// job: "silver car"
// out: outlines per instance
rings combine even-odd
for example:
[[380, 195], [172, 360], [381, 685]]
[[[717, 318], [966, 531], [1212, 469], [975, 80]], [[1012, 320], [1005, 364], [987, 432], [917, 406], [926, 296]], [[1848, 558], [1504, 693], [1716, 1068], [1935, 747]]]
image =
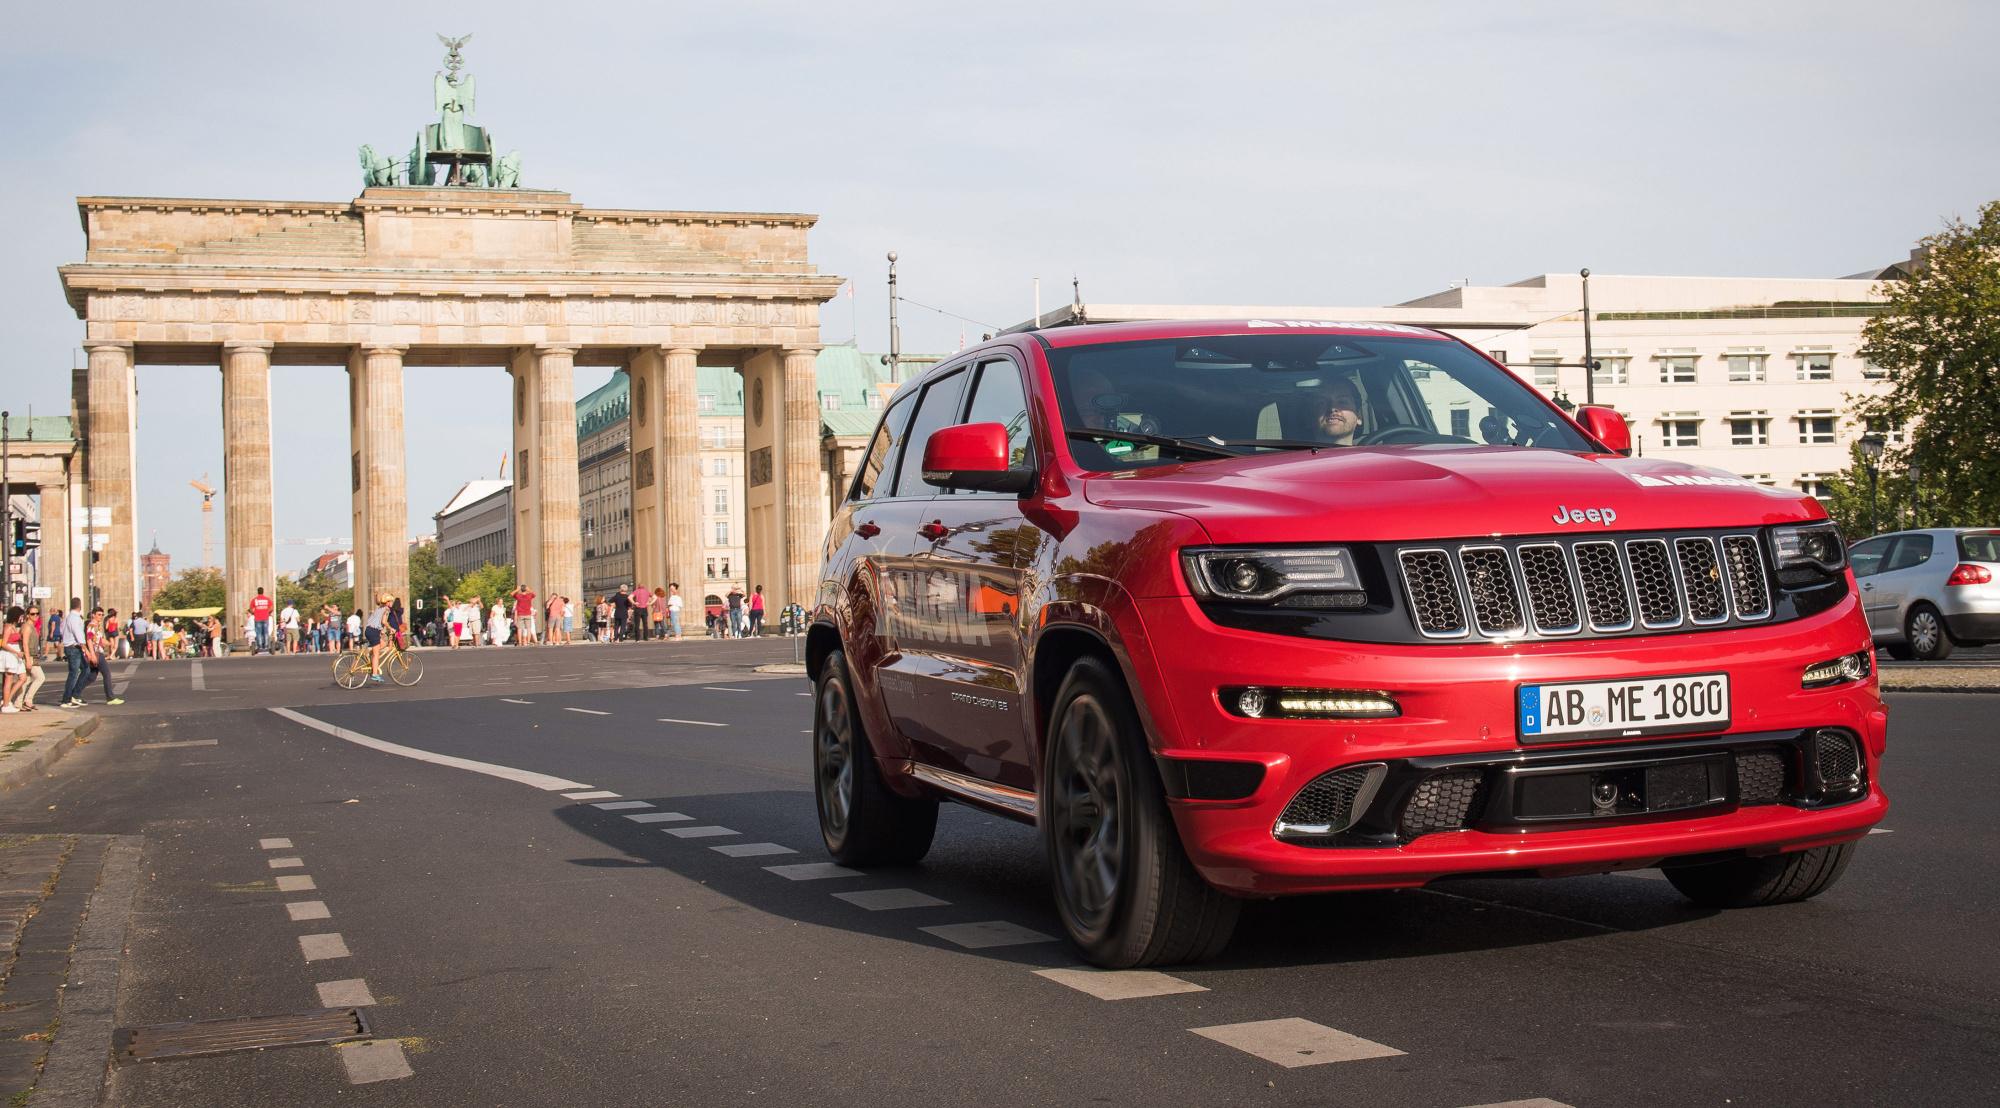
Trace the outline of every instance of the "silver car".
[[1977, 647], [2000, 641], [2000, 529], [1945, 529], [1907, 531], [1874, 537], [1852, 544], [1849, 555], [1874, 642], [1898, 660], [1935, 660], [1947, 657], [1955, 646]]

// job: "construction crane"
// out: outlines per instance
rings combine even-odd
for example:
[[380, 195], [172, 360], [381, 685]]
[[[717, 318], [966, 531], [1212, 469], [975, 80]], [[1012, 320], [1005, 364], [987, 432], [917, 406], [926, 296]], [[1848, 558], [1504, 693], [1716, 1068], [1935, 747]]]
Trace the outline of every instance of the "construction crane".
[[207, 484], [209, 474], [205, 473], [201, 480], [188, 482], [203, 494], [202, 517], [203, 568], [214, 568], [212, 553], [213, 538], [212, 501], [217, 492]]

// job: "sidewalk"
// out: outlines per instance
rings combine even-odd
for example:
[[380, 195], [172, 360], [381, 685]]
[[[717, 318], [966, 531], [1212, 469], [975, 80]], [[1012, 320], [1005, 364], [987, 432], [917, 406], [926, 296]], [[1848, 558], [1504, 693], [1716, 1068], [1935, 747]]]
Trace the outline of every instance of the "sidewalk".
[[89, 898], [96, 887], [110, 836], [25, 835], [0, 837], [0, 1094], [10, 1104], [38, 1083], [42, 1066], [58, 1028], [58, 1008], [70, 971], [70, 958]]
[[78, 742], [85, 741], [98, 725], [99, 716], [94, 712], [57, 708], [45, 704], [39, 711], [0, 715], [0, 789], [12, 788], [34, 777], [58, 760]]

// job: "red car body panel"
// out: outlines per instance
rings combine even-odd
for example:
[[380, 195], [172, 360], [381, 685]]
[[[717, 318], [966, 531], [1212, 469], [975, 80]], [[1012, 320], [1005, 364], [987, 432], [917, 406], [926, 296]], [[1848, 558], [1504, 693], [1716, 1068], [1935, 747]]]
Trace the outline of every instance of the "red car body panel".
[[[1816, 614], [1769, 624], [1668, 634], [1510, 642], [1343, 642], [1240, 629], [1211, 621], [1190, 591], [1179, 560], [1182, 548], [1211, 545], [1400, 542], [1510, 536], [1757, 527], [1825, 518], [1813, 499], [1669, 460], [1503, 447], [1375, 446], [1208, 460], [1107, 474], [1083, 469], [1066, 439], [1043, 347], [1253, 332], [1249, 321], [1081, 326], [999, 338], [941, 364], [897, 394], [898, 404], [928, 381], [1002, 355], [1022, 369], [1040, 465], [1035, 490], [1020, 497], [850, 500], [831, 525], [809, 659], [813, 674], [831, 648], [846, 650], [865, 727], [891, 788], [908, 795], [930, 792], [1032, 822], [1048, 698], [1080, 643], [1109, 652], [1125, 677], [1154, 753], [1162, 759], [1252, 761], [1266, 767], [1261, 785], [1239, 800], [1170, 802], [1187, 851], [1209, 882], [1242, 896], [1415, 885], [1446, 875], [1495, 872], [1559, 875], [1651, 866], [1666, 858], [1735, 850], [1764, 855], [1861, 837], [1888, 810], [1877, 772], [1886, 744], [1886, 716], [1875, 677], [1814, 691], [1800, 688], [1803, 666], [1872, 647], [1850, 575], [1845, 599]], [[1512, 698], [1519, 684], [1725, 670], [1735, 710], [1724, 735], [1844, 726], [1863, 737], [1868, 783], [1865, 797], [1825, 809], [1764, 805], [1678, 818], [1554, 830], [1437, 832], [1388, 848], [1300, 846], [1274, 837], [1274, 821], [1292, 796], [1319, 773], [1372, 760], [1521, 752]], [[1246, 719], [1222, 709], [1217, 689], [1248, 684], [1382, 690], [1401, 703], [1399, 718], [1361, 720]], [[970, 633], [921, 627], [899, 614], [896, 574], [912, 567], [1003, 598], [1004, 626], [991, 619]], [[1411, 327], [1279, 321], [1294, 332], [1448, 338]], [[899, 683], [919, 678], [951, 692], [951, 711], [897, 707]], [[950, 772], [978, 787], [939, 789], [937, 775], [918, 776], [940, 743], [964, 748]], [[955, 740], [953, 728], [989, 728], [1008, 710], [1000, 731]], [[932, 522], [946, 537], [927, 544], [911, 532]], [[1013, 577], [971, 579], [997, 564]]]

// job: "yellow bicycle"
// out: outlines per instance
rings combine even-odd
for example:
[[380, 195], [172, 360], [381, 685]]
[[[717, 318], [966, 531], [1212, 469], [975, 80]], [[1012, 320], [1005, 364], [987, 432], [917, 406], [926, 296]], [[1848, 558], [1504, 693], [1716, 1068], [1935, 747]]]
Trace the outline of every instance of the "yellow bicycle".
[[[401, 648], [392, 641], [386, 646], [381, 665], [382, 674], [400, 686], [414, 686], [424, 676], [421, 661], [412, 653]], [[367, 683], [371, 671], [368, 647], [362, 647], [343, 652], [333, 663], [333, 677], [337, 684], [346, 689], [358, 689]]]

